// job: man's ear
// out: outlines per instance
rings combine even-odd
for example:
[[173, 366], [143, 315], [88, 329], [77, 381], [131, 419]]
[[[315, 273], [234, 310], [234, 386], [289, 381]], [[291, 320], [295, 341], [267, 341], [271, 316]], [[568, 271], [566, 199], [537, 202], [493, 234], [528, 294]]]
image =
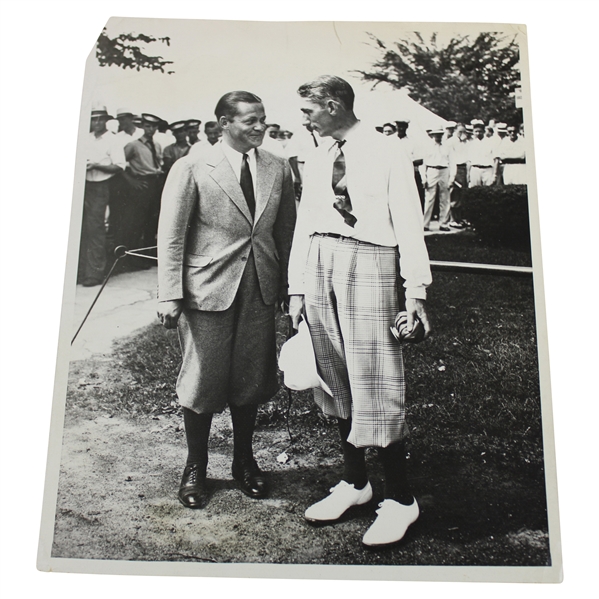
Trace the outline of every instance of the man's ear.
[[326, 107], [329, 113], [333, 116], [337, 114], [339, 110], [339, 106], [337, 101], [330, 99], [326, 101]]
[[228, 122], [228, 120], [226, 116], [220, 116], [218, 122], [220, 126], [223, 130], [227, 128]]

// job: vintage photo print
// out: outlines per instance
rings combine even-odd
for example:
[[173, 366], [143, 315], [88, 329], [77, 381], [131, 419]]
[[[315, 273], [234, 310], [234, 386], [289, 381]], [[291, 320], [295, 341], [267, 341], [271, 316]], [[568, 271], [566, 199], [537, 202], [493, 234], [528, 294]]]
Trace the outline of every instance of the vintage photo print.
[[500, 24], [341, 22], [257, 22], [111, 18], [87, 59], [76, 160], [70, 237], [38, 561], [42, 571], [244, 577], [473, 581], [560, 582], [562, 567], [525, 26]]

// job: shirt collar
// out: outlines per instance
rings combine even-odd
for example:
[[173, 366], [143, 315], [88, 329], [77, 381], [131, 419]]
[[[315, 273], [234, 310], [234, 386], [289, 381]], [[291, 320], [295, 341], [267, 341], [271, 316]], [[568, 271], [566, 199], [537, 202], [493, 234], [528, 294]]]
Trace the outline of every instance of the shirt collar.
[[[241, 161], [243, 154], [232, 147], [224, 141], [221, 141], [223, 151], [227, 157], [234, 157], [236, 161]], [[251, 148], [246, 154], [251, 158], [253, 157], [256, 151], [255, 148]]]
[[[241, 165], [243, 158], [243, 153], [236, 150], [229, 145], [224, 141], [220, 141], [223, 152], [236, 173], [241, 170]], [[255, 148], [251, 148], [247, 153], [250, 164], [251, 163], [255, 162], [256, 151]]]

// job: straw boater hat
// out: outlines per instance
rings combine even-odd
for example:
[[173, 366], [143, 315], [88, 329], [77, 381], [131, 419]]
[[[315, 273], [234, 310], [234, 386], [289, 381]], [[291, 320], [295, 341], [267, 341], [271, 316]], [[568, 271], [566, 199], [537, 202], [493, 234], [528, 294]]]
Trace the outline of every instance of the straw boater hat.
[[148, 113], [142, 113], [141, 118], [142, 118], [142, 122], [158, 125], [161, 123], [162, 119], [152, 114]]
[[482, 120], [478, 119], [473, 119], [471, 122], [472, 127], [485, 127], [485, 124]]
[[454, 121], [448, 121], [445, 126], [446, 129], [455, 128], [457, 127], [457, 123]]
[[113, 116], [109, 115], [105, 106], [103, 105], [93, 105], [92, 108], [91, 113], [91, 117], [104, 117], [107, 119], [105, 120], [110, 120], [114, 118]]
[[117, 119], [122, 116], [128, 116], [135, 117], [134, 113], [128, 108], [125, 108], [121, 107], [123, 108], [118, 108], [116, 112], [116, 117]]
[[185, 121], [178, 121], [174, 122], [169, 125], [169, 129], [174, 132], [182, 130], [186, 128], [187, 126], [187, 122]]
[[201, 124], [201, 120], [197, 119], [190, 119], [186, 121], [185, 122], [187, 127], [193, 127], [198, 126]]

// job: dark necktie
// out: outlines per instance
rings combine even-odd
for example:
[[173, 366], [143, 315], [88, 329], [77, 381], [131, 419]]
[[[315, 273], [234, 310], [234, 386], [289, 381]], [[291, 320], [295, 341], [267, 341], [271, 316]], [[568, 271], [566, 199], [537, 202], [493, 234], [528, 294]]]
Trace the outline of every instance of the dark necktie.
[[249, 166], [248, 158], [248, 154], [243, 154], [243, 158], [241, 167], [240, 184], [250, 212], [253, 218], [255, 214], [255, 199], [253, 186], [253, 182]]
[[314, 143], [315, 148], [316, 147], [318, 147], [318, 142], [313, 132], [310, 132], [311, 135]]
[[348, 191], [347, 190], [345, 157], [341, 148], [347, 142], [344, 140], [337, 142], [337, 149], [333, 165], [332, 182], [332, 186], [337, 200], [333, 203], [333, 207], [342, 215], [346, 224], [353, 228], [357, 220], [355, 216], [351, 214], [352, 206]]
[[154, 143], [152, 139], [147, 139], [147, 144], [150, 149], [152, 153], [155, 168], [159, 169], [159, 163]]

